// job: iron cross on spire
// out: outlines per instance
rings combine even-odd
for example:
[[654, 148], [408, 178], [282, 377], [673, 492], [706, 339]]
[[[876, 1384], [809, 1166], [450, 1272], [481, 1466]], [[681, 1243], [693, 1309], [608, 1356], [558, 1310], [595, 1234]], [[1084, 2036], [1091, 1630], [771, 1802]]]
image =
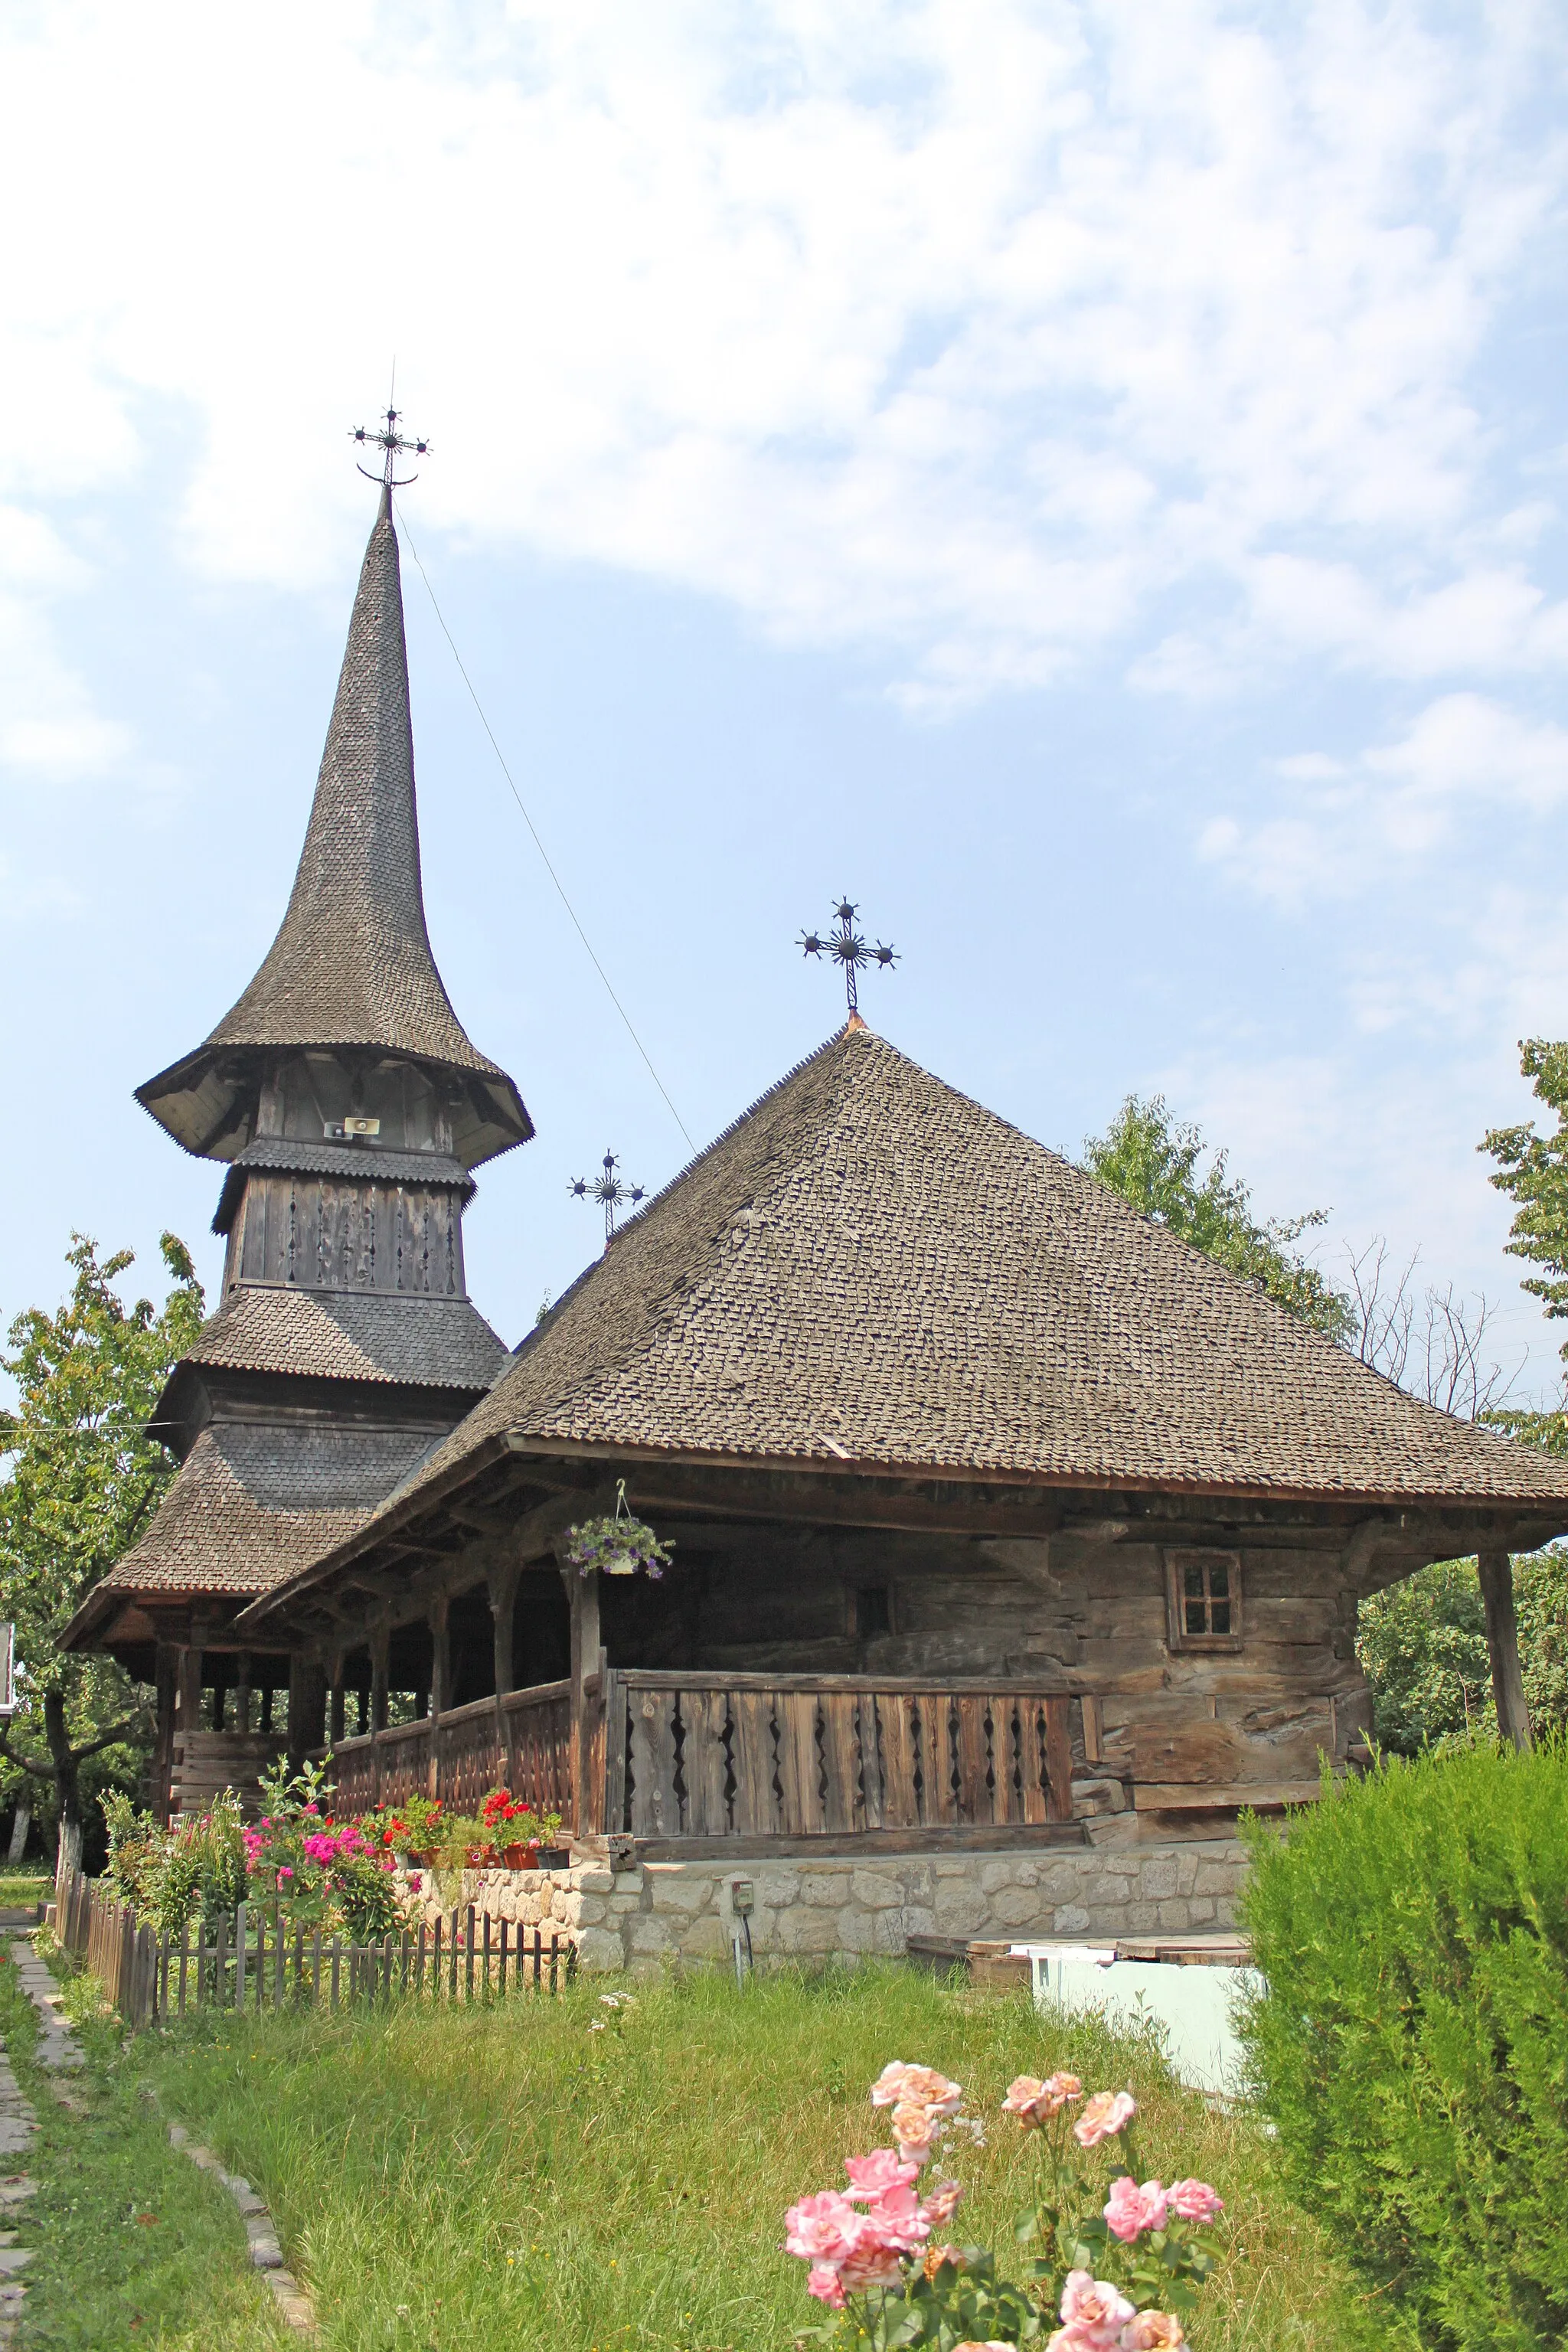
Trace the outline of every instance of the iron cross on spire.
[[579, 1199], [591, 1199], [603, 1205], [606, 1246], [614, 1235], [616, 1213], [618, 1208], [639, 1203], [645, 1196], [644, 1188], [625, 1186], [616, 1174], [618, 1163], [616, 1156], [607, 1150], [603, 1160], [601, 1174], [597, 1178], [574, 1180], [568, 1187], [572, 1194]]
[[803, 932], [798, 941], [807, 957], [825, 955], [838, 963], [844, 974], [848, 1012], [852, 1017], [858, 1015], [858, 971], [872, 964], [889, 970], [899, 959], [893, 948], [879, 941], [873, 947], [856, 929], [857, 905], [844, 898], [834, 909], [838, 929], [823, 938], [813, 932]]
[[384, 454], [382, 469], [379, 475], [362, 466], [357, 468], [369, 478], [381, 480], [385, 489], [406, 486], [417, 477], [395, 478], [395, 468], [398, 457], [407, 454], [425, 455], [430, 446], [426, 439], [407, 437], [398, 430], [403, 413], [389, 404], [377, 428], [358, 427], [352, 431], [351, 437], [361, 446], [379, 447]]

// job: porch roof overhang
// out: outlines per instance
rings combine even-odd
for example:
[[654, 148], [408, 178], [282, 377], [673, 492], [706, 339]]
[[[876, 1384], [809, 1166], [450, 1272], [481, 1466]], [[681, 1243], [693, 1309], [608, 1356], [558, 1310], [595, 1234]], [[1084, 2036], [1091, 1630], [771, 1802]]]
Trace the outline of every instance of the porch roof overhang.
[[1568, 1529], [1568, 1513], [1544, 1508], [1540, 1496], [1421, 1499], [1406, 1494], [1248, 1487], [1215, 1481], [1013, 1473], [858, 1461], [835, 1454], [812, 1460], [542, 1438], [513, 1430], [495, 1433], [447, 1465], [395, 1496], [348, 1539], [248, 1603], [235, 1620], [237, 1632], [269, 1641], [311, 1640], [395, 1599], [405, 1602], [484, 1573], [475, 1549], [483, 1542], [513, 1551], [531, 1541], [542, 1557], [575, 1514], [603, 1503], [618, 1477], [639, 1511], [1011, 1539], [1068, 1537], [1103, 1541], [1159, 1540], [1163, 1528], [1305, 1528], [1355, 1550], [1355, 1572], [1373, 1587], [1433, 1559], [1460, 1555], [1486, 1540], [1514, 1551], [1533, 1550]]

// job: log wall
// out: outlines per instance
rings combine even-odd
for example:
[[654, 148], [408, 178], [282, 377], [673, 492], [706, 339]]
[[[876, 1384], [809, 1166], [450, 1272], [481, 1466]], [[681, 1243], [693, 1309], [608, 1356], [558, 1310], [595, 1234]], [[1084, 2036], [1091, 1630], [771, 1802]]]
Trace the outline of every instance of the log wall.
[[[1074, 1766], [1080, 1777], [1121, 1782], [1136, 1809], [1175, 1811], [1310, 1794], [1324, 1752], [1340, 1764], [1370, 1726], [1370, 1697], [1354, 1651], [1357, 1595], [1340, 1552], [1310, 1539], [1234, 1543], [1241, 1563], [1244, 1637], [1234, 1650], [1172, 1649], [1165, 1551], [1159, 1544], [1010, 1541], [948, 1536], [814, 1531], [692, 1522], [667, 1528], [676, 1541], [676, 1570], [661, 1584], [607, 1582], [603, 1600], [603, 1633], [612, 1664], [702, 1672], [978, 1677], [1090, 1696], [1090, 1707], [1074, 1710]], [[857, 1597], [869, 1586], [881, 1596], [868, 1609]]]

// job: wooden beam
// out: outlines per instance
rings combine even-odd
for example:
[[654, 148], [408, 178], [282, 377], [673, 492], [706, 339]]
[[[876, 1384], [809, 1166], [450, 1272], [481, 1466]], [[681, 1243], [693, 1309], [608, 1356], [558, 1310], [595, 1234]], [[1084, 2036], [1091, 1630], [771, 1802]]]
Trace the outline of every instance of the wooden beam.
[[1501, 1548], [1483, 1547], [1478, 1556], [1495, 1706], [1500, 1736], [1522, 1751], [1533, 1747], [1533, 1735], [1520, 1660], [1510, 1554]]
[[1136, 1783], [1132, 1789], [1135, 1811], [1207, 1810], [1279, 1810], [1285, 1806], [1316, 1801], [1321, 1795], [1321, 1782], [1315, 1780], [1287, 1783], [1175, 1784]]

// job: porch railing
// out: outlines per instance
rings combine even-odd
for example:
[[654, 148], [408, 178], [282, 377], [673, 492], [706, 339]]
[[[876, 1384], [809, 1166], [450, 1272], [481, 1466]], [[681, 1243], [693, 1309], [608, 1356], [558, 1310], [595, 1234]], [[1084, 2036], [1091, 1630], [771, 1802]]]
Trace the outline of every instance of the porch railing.
[[1037, 1686], [923, 1678], [688, 1674], [622, 1669], [605, 1675], [605, 1829], [647, 1840], [739, 1837], [803, 1838], [861, 1832], [1044, 1825], [1072, 1820], [1069, 1696]]
[[473, 1812], [488, 1790], [503, 1782], [539, 1812], [572, 1813], [572, 1719], [570, 1683], [564, 1680], [489, 1697], [432, 1717], [338, 1741], [331, 1749], [336, 1810], [344, 1816], [419, 1794], [440, 1798], [450, 1811]]

